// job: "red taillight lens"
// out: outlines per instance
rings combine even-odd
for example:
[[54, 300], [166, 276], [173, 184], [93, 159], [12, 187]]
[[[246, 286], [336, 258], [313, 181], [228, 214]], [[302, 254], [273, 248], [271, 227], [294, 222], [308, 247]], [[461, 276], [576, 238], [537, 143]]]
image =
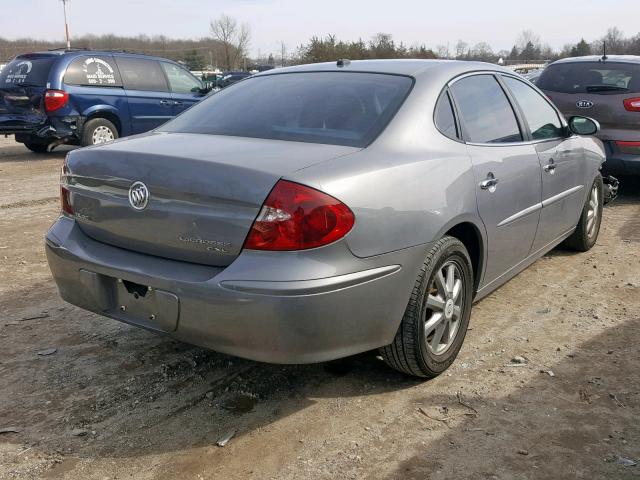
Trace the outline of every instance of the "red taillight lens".
[[60, 190], [61, 209], [63, 213], [67, 214], [72, 216], [74, 213], [73, 208], [70, 201], [70, 192], [68, 189], [61, 185]]
[[615, 142], [619, 149], [621, 153], [637, 155], [640, 155], [640, 141], [617, 141]]
[[66, 105], [68, 98], [68, 93], [64, 91], [60, 90], [46, 90], [44, 98], [44, 103], [46, 112], [52, 112], [58, 110]]
[[64, 160], [61, 170], [60, 181], [60, 196], [61, 208], [62, 212], [68, 215], [73, 215], [74, 213], [73, 208], [71, 204], [70, 197], [70, 191], [65, 187], [66, 182], [66, 178], [69, 173], [68, 160], [68, 154]]
[[626, 110], [631, 111], [640, 112], [640, 97], [635, 97], [637, 98], [630, 98], [623, 100], [624, 106]]
[[280, 180], [266, 199], [258, 216], [254, 222], [244, 245], [247, 249], [280, 251], [309, 249], [329, 244], [341, 238], [349, 232], [354, 224], [354, 215], [348, 207], [338, 200], [316, 189], [285, 180]]

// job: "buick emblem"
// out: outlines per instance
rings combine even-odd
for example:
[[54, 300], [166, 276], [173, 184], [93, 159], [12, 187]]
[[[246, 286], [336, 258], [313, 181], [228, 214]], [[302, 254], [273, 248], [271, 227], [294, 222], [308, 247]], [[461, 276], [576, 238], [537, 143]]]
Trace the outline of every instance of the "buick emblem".
[[576, 102], [576, 106], [579, 108], [588, 109], [588, 108], [592, 108], [594, 104], [592, 101], [585, 100], [581, 100]]
[[128, 196], [130, 204], [135, 210], [141, 210], [145, 209], [148, 204], [150, 196], [149, 191], [147, 187], [144, 183], [138, 181], [132, 184], [129, 190]]

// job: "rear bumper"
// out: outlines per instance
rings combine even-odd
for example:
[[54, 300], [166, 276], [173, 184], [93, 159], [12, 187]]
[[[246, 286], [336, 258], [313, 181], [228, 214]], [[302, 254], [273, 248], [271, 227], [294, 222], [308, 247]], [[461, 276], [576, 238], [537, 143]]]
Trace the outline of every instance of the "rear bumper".
[[618, 148], [610, 141], [604, 142], [607, 159], [603, 165], [603, 173], [608, 174], [623, 176], [626, 175], [640, 175], [640, 155], [627, 154], [620, 152]]
[[40, 122], [32, 123], [16, 120], [12, 120], [6, 116], [0, 115], [0, 135], [6, 135], [15, 134], [18, 142], [43, 142], [60, 139], [77, 138], [84, 120], [82, 116], [49, 117]]
[[[274, 363], [311, 363], [343, 357], [389, 344], [393, 339], [407, 304], [417, 273], [429, 244], [367, 259], [355, 258], [342, 242], [310, 252], [266, 252], [244, 251], [228, 268], [218, 268], [175, 261], [137, 253], [100, 243], [86, 236], [72, 219], [61, 217], [51, 228], [46, 237], [47, 259], [62, 297], [67, 301], [88, 310], [148, 329], [168, 334], [183, 341], [244, 358]], [[129, 283], [151, 287], [151, 293], [144, 299], [136, 298], [123, 287]]]

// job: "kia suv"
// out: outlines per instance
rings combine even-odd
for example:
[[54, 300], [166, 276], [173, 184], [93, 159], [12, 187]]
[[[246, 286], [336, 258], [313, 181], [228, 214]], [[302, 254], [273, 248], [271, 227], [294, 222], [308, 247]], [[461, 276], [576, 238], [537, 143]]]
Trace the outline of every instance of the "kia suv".
[[0, 71], [0, 134], [14, 134], [17, 142], [23, 143], [34, 152], [43, 153], [62, 143], [86, 146], [113, 140], [119, 137], [146, 132], [159, 126], [201, 99], [206, 92], [201, 81], [177, 63], [165, 59], [130, 53], [80, 50], [63, 50], [19, 55]]
[[565, 116], [585, 115], [595, 119], [600, 123], [601, 127], [598, 137], [603, 141], [607, 156], [603, 171], [616, 175], [640, 174], [640, 56], [590, 56], [562, 59], [548, 66], [535, 84], [548, 95]]

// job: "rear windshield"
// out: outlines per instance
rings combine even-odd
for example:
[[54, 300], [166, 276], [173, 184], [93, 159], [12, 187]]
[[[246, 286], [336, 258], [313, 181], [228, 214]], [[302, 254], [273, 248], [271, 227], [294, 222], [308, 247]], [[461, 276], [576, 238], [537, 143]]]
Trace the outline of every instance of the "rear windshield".
[[536, 84], [540, 89], [564, 93], [585, 93], [608, 94], [640, 93], [640, 64], [601, 62], [576, 62], [551, 65], [544, 70]]
[[14, 85], [37, 86], [45, 87], [49, 77], [49, 72], [56, 58], [57, 57], [33, 57], [23, 56], [16, 58], [4, 67], [0, 73], [0, 88], [14, 86]]
[[363, 147], [375, 139], [396, 112], [411, 89], [413, 81], [410, 77], [394, 75], [345, 72], [309, 72], [268, 75], [249, 78], [211, 96], [160, 128], [160, 131], [237, 136]]

